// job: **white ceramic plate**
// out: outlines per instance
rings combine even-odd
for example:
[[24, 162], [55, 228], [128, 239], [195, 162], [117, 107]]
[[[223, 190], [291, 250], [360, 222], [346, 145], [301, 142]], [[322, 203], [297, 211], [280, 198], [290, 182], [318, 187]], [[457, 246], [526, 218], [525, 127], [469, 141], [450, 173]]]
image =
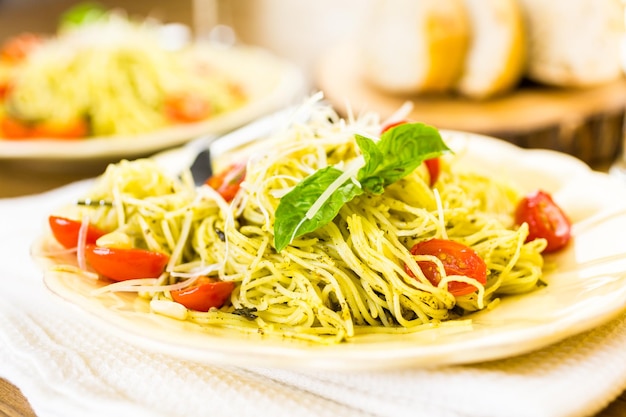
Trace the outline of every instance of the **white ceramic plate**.
[[71, 169], [73, 162], [83, 162], [93, 160], [118, 160], [123, 158], [130, 159], [140, 156], [150, 155], [161, 150], [177, 146], [201, 135], [218, 135], [243, 125], [259, 117], [291, 104], [303, 94], [304, 80], [301, 71], [293, 64], [278, 58], [266, 51], [258, 48], [238, 46], [230, 48], [206, 48], [214, 58], [214, 62], [240, 84], [249, 96], [249, 101], [242, 107], [201, 122], [174, 126], [148, 133], [129, 136], [94, 137], [78, 141], [47, 140], [47, 139], [22, 141], [0, 140], [0, 160], [32, 160], [46, 162], [60, 162], [65, 169]]
[[[502, 141], [459, 132], [443, 132], [448, 144], [457, 151], [459, 162], [495, 175], [514, 178], [528, 191], [539, 187], [550, 192], [574, 221], [574, 240], [564, 252], [549, 257], [546, 262], [557, 266], [545, 276], [548, 286], [530, 294], [504, 298], [498, 308], [474, 314], [472, 328], [437, 328], [410, 335], [356, 337], [352, 342], [331, 346], [318, 346], [291, 340], [265, 340], [256, 335], [244, 335], [228, 329], [207, 328], [148, 313], [148, 303], [127, 294], [109, 294], [95, 298], [90, 292], [103, 284], [66, 273], [45, 273], [45, 282], [51, 291], [78, 307], [80, 312], [89, 313], [122, 337], [148, 349], [195, 361], [236, 365], [345, 370], [384, 369], [472, 363], [499, 359], [530, 352], [590, 329], [610, 320], [626, 309], [626, 242], [621, 231], [626, 230], [626, 189], [622, 183], [607, 175], [590, 170], [585, 164], [569, 156], [549, 151], [520, 149]], [[73, 261], [69, 255], [68, 259], [56, 258], [39, 259], [47, 264]], [[36, 243], [34, 253], [40, 252], [50, 242], [50, 237]]]

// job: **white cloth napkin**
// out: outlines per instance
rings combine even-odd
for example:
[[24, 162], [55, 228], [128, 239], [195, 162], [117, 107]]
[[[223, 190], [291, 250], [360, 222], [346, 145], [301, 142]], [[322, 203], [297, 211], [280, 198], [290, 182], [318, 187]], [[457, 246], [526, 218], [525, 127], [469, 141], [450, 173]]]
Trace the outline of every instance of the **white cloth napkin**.
[[477, 365], [381, 372], [298, 372], [289, 370], [216, 366], [195, 363], [143, 350], [109, 333], [75, 307], [46, 291], [41, 272], [30, 259], [29, 246], [42, 231], [49, 211], [73, 199], [86, 184], [78, 183], [44, 194], [0, 201], [0, 375], [17, 385], [27, 397], [38, 417], [111, 416], [252, 416], [332, 416], [527, 417], [582, 417], [595, 415], [626, 388], [626, 315], [598, 328], [529, 355]]

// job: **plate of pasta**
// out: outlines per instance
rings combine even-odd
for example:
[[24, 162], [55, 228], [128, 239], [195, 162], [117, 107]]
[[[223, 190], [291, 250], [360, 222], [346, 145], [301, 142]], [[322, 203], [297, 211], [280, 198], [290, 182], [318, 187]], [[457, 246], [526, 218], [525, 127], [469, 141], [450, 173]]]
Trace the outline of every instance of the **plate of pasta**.
[[[244, 131], [260, 139], [247, 147], [224, 156], [215, 164], [221, 168], [204, 186], [196, 187], [187, 171], [172, 176], [171, 156], [114, 163], [72, 203], [51, 211], [48, 230], [33, 246], [32, 255], [43, 267], [46, 287], [111, 330], [145, 348], [196, 361], [239, 365], [342, 370], [379, 369], [476, 363], [528, 353], [605, 323], [626, 309], [626, 245], [613, 234], [626, 226], [626, 201], [623, 184], [568, 155], [546, 150], [525, 150], [498, 139], [462, 132], [444, 131], [419, 123], [383, 124], [376, 115], [340, 118], [330, 106], [314, 105], [305, 121], [264, 122]], [[537, 218], [518, 216], [538, 188], [551, 199], [527, 207], [552, 207], [540, 216], [562, 240], [537, 232]], [[557, 233], [564, 218], [568, 227]]]
[[301, 94], [304, 83], [302, 75], [295, 65], [261, 48], [243, 45], [228, 46], [207, 42], [185, 41], [173, 46], [170, 26], [151, 21], [135, 21], [111, 12], [100, 20], [47, 37], [26, 34], [18, 35], [0, 50], [0, 159], [59, 162], [55, 166], [70, 170], [77, 165], [68, 162], [102, 160], [109, 162], [151, 155], [159, 151], [177, 146], [202, 135], [220, 135], [289, 104]]

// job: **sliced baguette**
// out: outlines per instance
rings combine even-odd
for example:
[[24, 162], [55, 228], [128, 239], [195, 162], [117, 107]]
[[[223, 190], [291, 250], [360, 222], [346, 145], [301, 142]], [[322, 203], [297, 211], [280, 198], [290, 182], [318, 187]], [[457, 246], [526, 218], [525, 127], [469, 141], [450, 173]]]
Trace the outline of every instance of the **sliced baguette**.
[[624, 33], [624, 11], [620, 0], [519, 0], [524, 12], [529, 32], [529, 64], [526, 76], [536, 82], [565, 87], [589, 86], [612, 81], [622, 76], [620, 49]]
[[477, 99], [486, 99], [512, 90], [519, 82], [524, 72], [526, 61], [526, 31], [521, 10], [516, 0], [464, 0], [470, 21], [472, 37], [460, 80], [457, 86], [457, 91], [462, 95]]
[[469, 23], [462, 0], [376, 0], [361, 39], [364, 79], [384, 91], [391, 93], [409, 94], [450, 91], [456, 84], [461, 74], [470, 36]]

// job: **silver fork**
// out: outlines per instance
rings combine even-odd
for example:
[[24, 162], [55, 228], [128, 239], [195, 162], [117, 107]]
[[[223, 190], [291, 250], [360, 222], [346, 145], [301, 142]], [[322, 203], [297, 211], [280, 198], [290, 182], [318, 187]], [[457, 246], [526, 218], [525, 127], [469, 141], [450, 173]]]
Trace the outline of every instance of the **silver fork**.
[[182, 150], [185, 158], [180, 170], [189, 167], [196, 186], [202, 185], [213, 173], [213, 160], [221, 155], [268, 136], [280, 129], [286, 128], [292, 121], [302, 120], [309, 115], [298, 111], [298, 108], [291, 107], [261, 118], [243, 127], [222, 136], [202, 136], [186, 144]]

